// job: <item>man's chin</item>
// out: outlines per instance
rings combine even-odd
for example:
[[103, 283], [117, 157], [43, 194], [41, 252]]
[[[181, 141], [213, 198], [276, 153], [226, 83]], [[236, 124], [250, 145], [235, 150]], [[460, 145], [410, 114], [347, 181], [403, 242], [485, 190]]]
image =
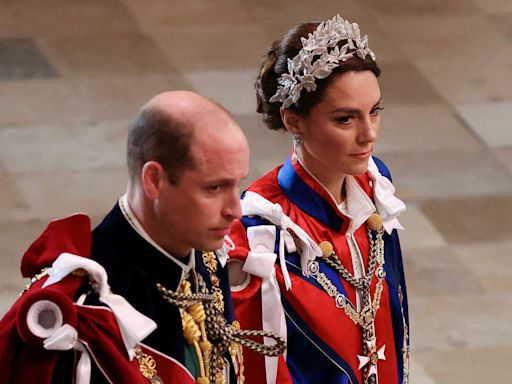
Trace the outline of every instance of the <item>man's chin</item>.
[[200, 248], [197, 248], [204, 251], [216, 251], [222, 247], [224, 243], [224, 238], [223, 238], [216, 240], [211, 240], [213, 241], [203, 244], [204, 245]]

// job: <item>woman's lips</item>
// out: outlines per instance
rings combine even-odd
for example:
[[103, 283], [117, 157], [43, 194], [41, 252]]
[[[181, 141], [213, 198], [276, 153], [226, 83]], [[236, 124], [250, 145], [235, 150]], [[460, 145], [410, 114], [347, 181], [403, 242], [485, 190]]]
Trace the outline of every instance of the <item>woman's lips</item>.
[[350, 156], [361, 160], [365, 160], [369, 158], [371, 154], [371, 151], [364, 151], [366, 152], [362, 152], [350, 154]]

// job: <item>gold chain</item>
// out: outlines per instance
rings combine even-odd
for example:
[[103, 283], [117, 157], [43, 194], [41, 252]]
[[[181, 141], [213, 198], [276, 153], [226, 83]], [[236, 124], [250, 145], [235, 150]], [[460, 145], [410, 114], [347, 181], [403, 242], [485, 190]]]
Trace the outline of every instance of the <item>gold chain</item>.
[[30, 279], [30, 281], [25, 285], [24, 289], [20, 292], [19, 296], [23, 295], [24, 293], [30, 289], [33, 284], [40, 280], [48, 274], [48, 268], [42, 268], [40, 272]]
[[[378, 280], [371, 305], [364, 307], [359, 313], [345, 295], [339, 292], [335, 285], [329, 279], [326, 275], [319, 270], [319, 263], [313, 260], [308, 266], [308, 270], [310, 274], [322, 287], [327, 294], [334, 298], [337, 307], [344, 310], [345, 314], [357, 325], [366, 328], [372, 324], [378, 309], [380, 308], [380, 302], [383, 289], [383, 281], [386, 275], [383, 266], [384, 262], [383, 257], [378, 257], [377, 255], [383, 247], [382, 235], [382, 231], [378, 232], [376, 241], [372, 243], [370, 253], [375, 255], [378, 266], [375, 270], [374, 273]], [[368, 279], [368, 284], [370, 283], [371, 279]]]
[[[326, 242], [320, 244], [323, 251], [328, 250], [324, 256], [326, 263], [335, 269], [346, 281], [357, 289], [361, 289], [363, 296], [363, 307], [359, 313], [354, 306], [344, 294], [340, 293], [336, 287], [324, 273], [320, 272], [319, 262], [315, 261], [310, 262], [308, 266], [308, 270], [310, 274], [320, 285], [328, 295], [334, 299], [336, 306], [344, 311], [344, 312], [354, 323], [362, 328], [363, 344], [363, 354], [370, 352], [371, 356], [376, 356], [375, 320], [377, 312], [380, 307], [380, 303], [383, 290], [383, 284], [386, 274], [384, 267], [384, 245], [383, 236], [384, 230], [381, 224], [378, 228], [368, 226], [367, 225], [367, 232], [370, 244], [370, 250], [368, 272], [364, 277], [357, 278], [350, 274], [346, 268], [341, 263], [332, 250], [332, 245]], [[370, 297], [370, 286], [373, 275], [377, 276], [377, 282], [372, 301]], [[366, 370], [364, 374], [365, 383], [375, 383], [376, 379], [375, 375], [368, 376]], [[369, 352], [368, 349], [368, 344], [373, 345]], [[374, 240], [372, 233], [373, 229], [376, 235]]]

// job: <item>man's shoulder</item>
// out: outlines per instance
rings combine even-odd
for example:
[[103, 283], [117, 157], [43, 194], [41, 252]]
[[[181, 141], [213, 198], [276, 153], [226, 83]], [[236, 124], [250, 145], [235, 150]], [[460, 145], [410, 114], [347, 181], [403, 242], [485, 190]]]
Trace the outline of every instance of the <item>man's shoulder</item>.
[[90, 220], [88, 216], [83, 214], [75, 214], [68, 217], [51, 221], [47, 227], [35, 241], [30, 246], [24, 254], [21, 263], [21, 268], [22, 276], [30, 278], [36, 275], [44, 268], [51, 266], [54, 261], [63, 253], [69, 253], [87, 258], [90, 256], [91, 242]]
[[131, 267], [131, 256], [133, 252], [133, 248], [130, 244], [133, 239], [127, 228], [129, 226], [124, 217], [117, 204], [113, 208], [94, 229], [92, 232], [91, 259], [99, 263], [107, 272], [109, 284], [113, 292], [123, 294], [119, 290], [126, 285], [125, 283], [129, 278]]
[[116, 204], [107, 215], [105, 215], [99, 224], [92, 230], [93, 241], [96, 240], [97, 241], [105, 238], [105, 236], [111, 237], [120, 232], [124, 226], [126, 221], [123, 216], [118, 204]]

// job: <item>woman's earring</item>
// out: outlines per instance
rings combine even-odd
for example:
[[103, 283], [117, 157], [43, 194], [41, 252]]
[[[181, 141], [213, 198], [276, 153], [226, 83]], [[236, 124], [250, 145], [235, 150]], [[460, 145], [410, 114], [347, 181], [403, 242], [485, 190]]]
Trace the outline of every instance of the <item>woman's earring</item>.
[[293, 142], [293, 148], [292, 159], [293, 161], [297, 161], [298, 159], [298, 154], [297, 156], [298, 149], [302, 143], [303, 142], [303, 138], [300, 134], [296, 133], [295, 132], [292, 136]]

